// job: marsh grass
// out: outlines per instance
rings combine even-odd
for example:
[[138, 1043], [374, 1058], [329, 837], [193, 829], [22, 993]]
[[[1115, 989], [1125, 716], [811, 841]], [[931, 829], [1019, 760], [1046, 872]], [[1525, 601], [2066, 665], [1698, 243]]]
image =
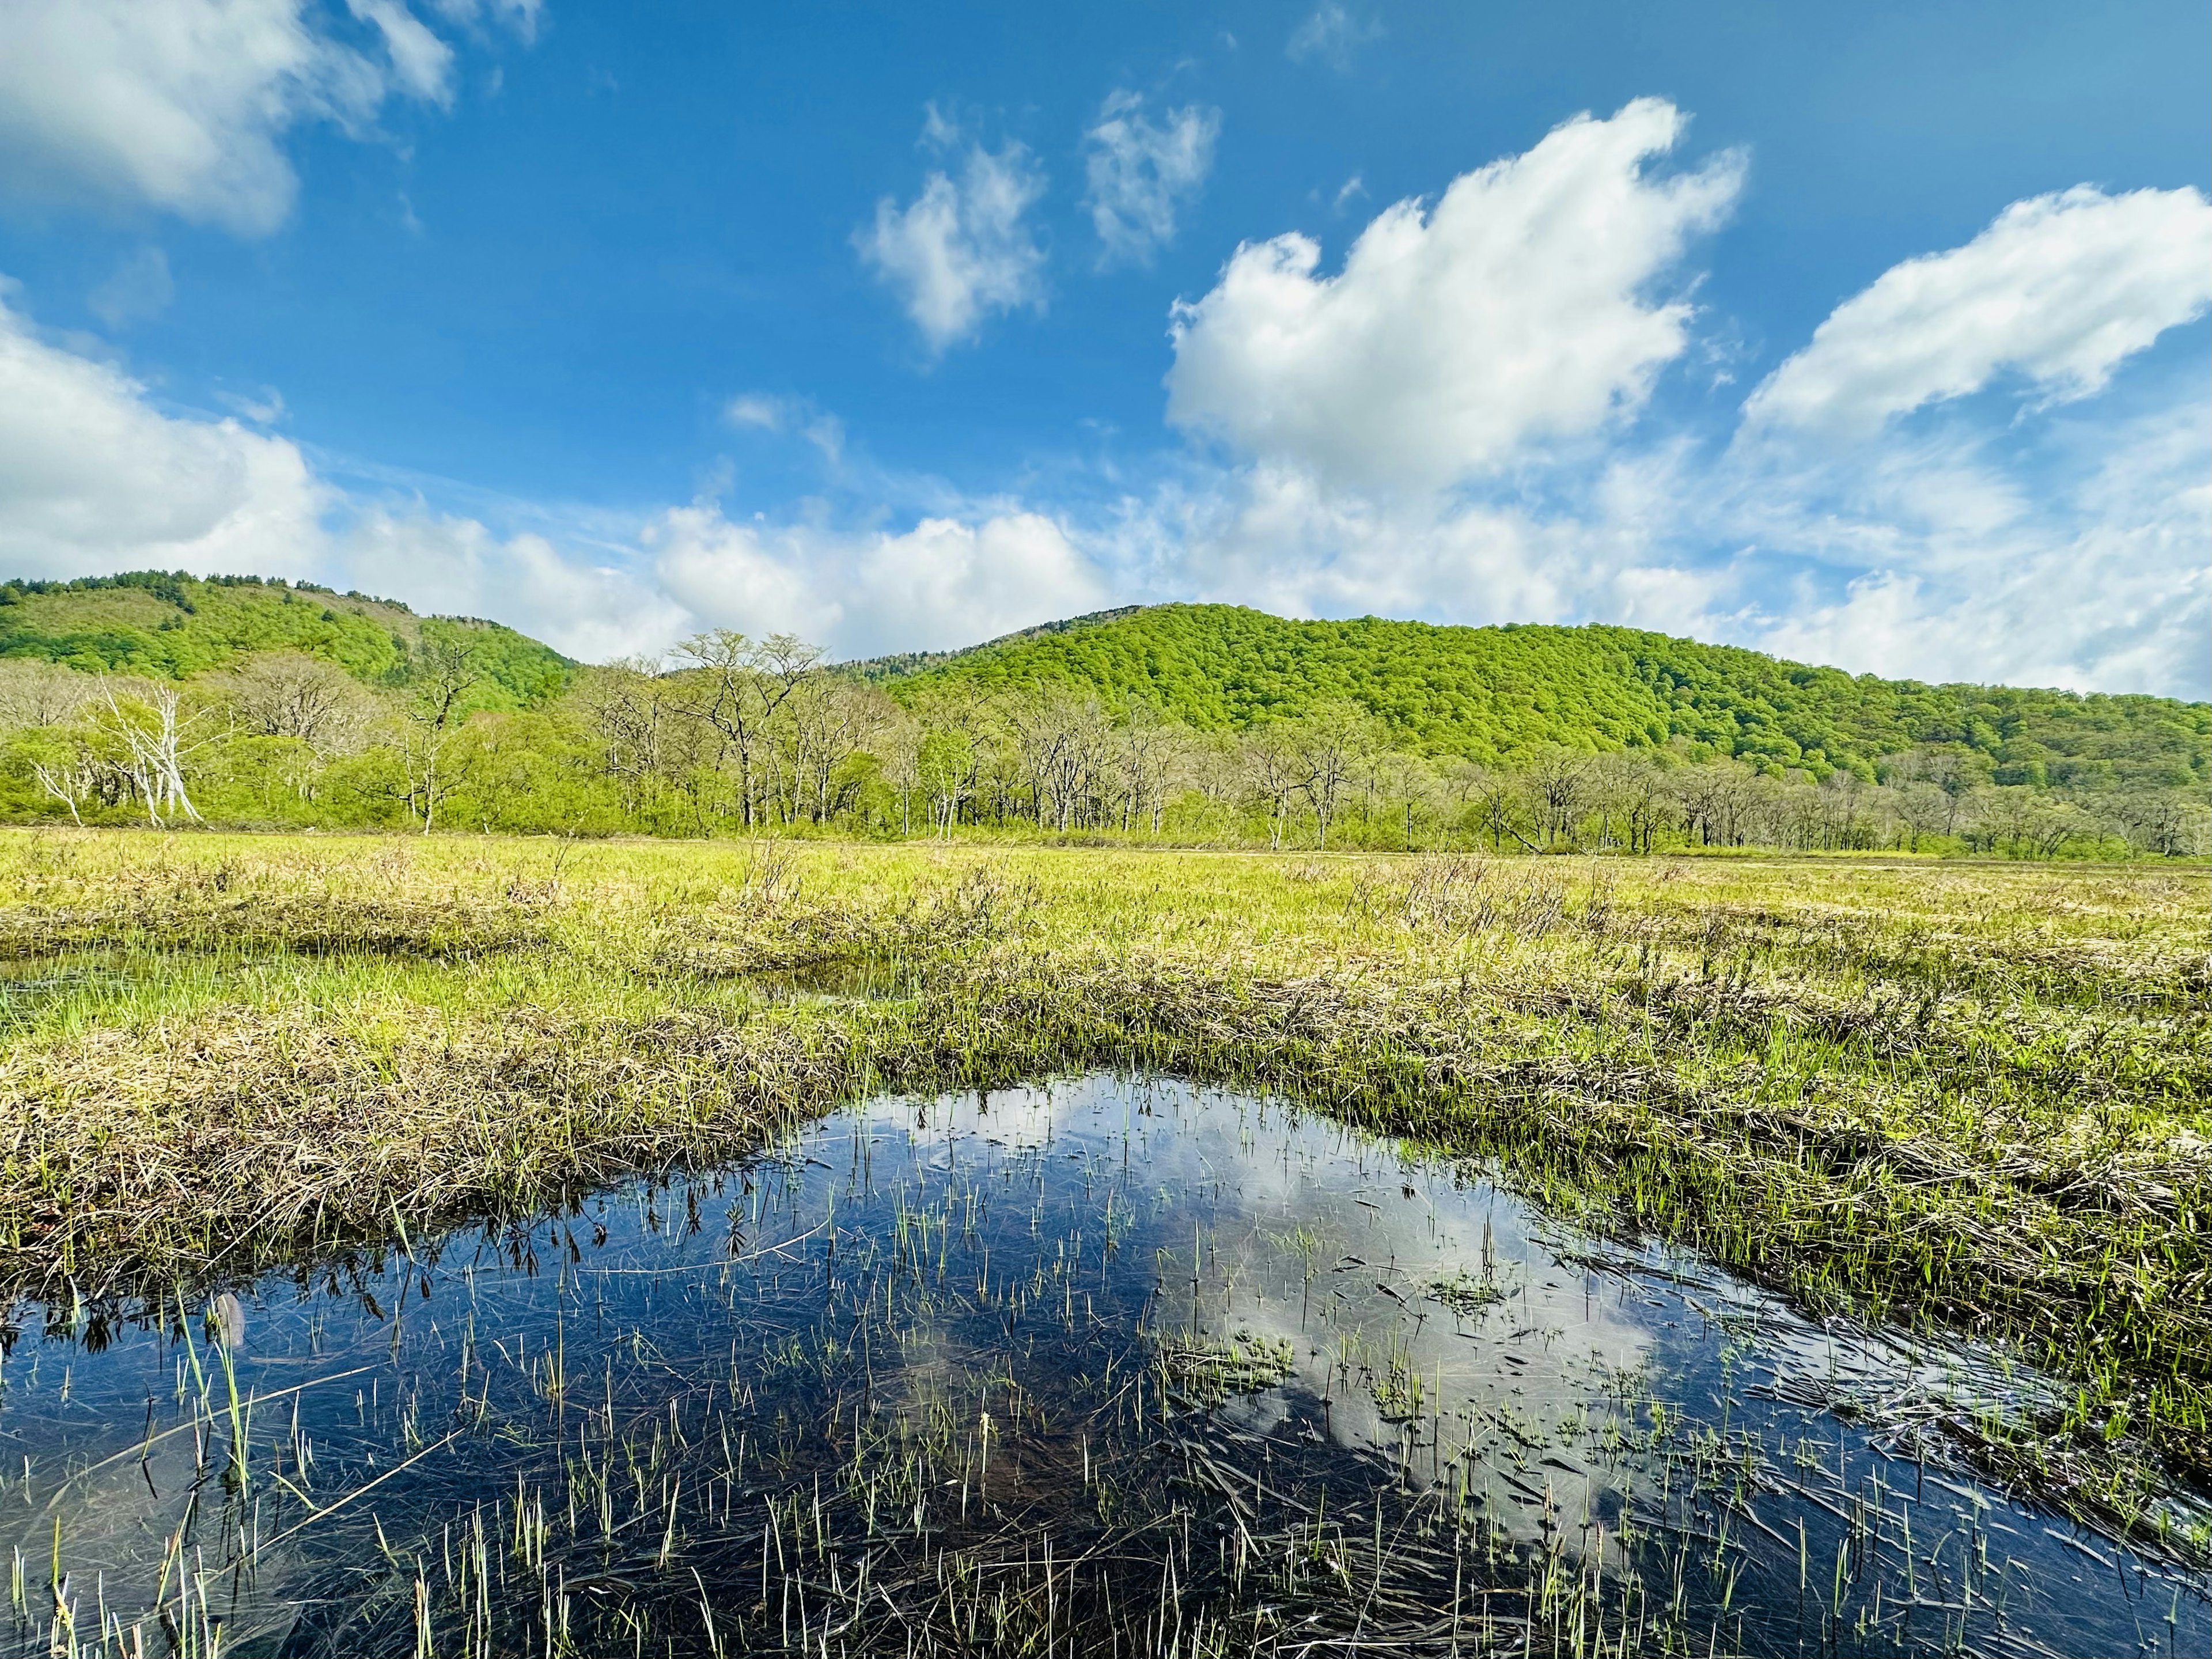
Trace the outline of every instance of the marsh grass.
[[1897, 867], [1825, 862], [1313, 859], [1097, 853], [47, 833], [0, 837], [0, 954], [21, 966], [0, 1066], [0, 1279], [63, 1311], [317, 1261], [462, 1220], [515, 1215], [632, 1172], [720, 1162], [831, 1106], [884, 1088], [922, 1094], [1112, 1066], [1278, 1091], [1340, 1118], [1493, 1166], [1505, 1182], [1585, 1226], [1686, 1243], [1824, 1314], [1904, 1322], [2005, 1344], [2066, 1382], [2067, 1399], [2025, 1401], [2010, 1418], [1954, 1426], [1988, 1468], [2124, 1534], [2155, 1534], [2161, 1480], [2212, 1480], [2212, 1080], [2201, 877], [2154, 868]]
[[[1273, 1103], [1153, 1081], [1087, 1078], [1063, 1090], [869, 1104], [804, 1126], [722, 1173], [631, 1182], [514, 1225], [402, 1238], [396, 1250], [309, 1293], [170, 1303], [104, 1360], [70, 1341], [17, 1355], [9, 1419], [40, 1468], [0, 1501], [43, 1553], [44, 1585], [18, 1551], [16, 1653], [357, 1655], [1095, 1654], [1575, 1654], [1912, 1650], [2043, 1657], [2094, 1632], [2153, 1653], [2190, 1651], [2203, 1611], [2186, 1577], [2124, 1556], [2090, 1576], [2022, 1510], [1956, 1483], [1956, 1458], [1897, 1462], [1842, 1425], [1853, 1389], [1889, 1392], [1902, 1376], [1952, 1410], [1990, 1396], [1988, 1358], [1836, 1343], [1693, 1258], [1577, 1241], [1487, 1186]], [[1474, 1242], [1490, 1297], [1423, 1335], [1442, 1242]], [[1625, 1314], [1648, 1333], [1695, 1326], [1695, 1358], [1599, 1337]], [[148, 1364], [175, 1376], [174, 1408], [134, 1420]], [[2173, 1613], [2162, 1632], [2135, 1613], [2155, 1600]]]

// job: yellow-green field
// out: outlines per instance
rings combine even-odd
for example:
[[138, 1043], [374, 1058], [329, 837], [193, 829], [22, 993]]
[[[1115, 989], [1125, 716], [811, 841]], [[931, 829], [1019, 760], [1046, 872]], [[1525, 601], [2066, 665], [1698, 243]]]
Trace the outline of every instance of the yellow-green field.
[[2212, 1477], [2212, 1065], [2202, 872], [1801, 861], [1306, 858], [1150, 853], [42, 831], [0, 835], [0, 928], [8, 1024], [0, 1057], [0, 1273], [11, 1290], [66, 1304], [237, 1278], [462, 1219], [518, 1212], [630, 1170], [727, 1157], [777, 1126], [870, 1090], [947, 1090], [1097, 1066], [1142, 1067], [1277, 1090], [1316, 1109], [1493, 1164], [1505, 1181], [1582, 1221], [1689, 1243], [1824, 1312], [1903, 1319], [2005, 1344], [2077, 1387], [2063, 1419], [1990, 1421], [1987, 1464], [2125, 1529], [2157, 1472]]

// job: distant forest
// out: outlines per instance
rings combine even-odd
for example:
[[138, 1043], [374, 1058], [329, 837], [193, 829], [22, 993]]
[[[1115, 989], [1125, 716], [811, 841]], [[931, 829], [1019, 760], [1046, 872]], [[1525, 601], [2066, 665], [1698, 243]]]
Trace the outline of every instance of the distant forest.
[[2165, 699], [1884, 680], [1614, 627], [1442, 628], [1396, 621], [1293, 622], [1232, 606], [1163, 605], [1070, 619], [964, 651], [835, 665], [803, 641], [706, 633], [659, 662], [583, 667], [510, 629], [468, 618], [422, 618], [393, 602], [280, 581], [150, 574], [0, 586], [0, 811], [9, 820], [690, 836], [778, 832], [894, 836], [980, 834], [1299, 848], [1658, 851], [1682, 848], [1930, 852], [2037, 858], [2188, 855], [2212, 846], [2212, 707]]

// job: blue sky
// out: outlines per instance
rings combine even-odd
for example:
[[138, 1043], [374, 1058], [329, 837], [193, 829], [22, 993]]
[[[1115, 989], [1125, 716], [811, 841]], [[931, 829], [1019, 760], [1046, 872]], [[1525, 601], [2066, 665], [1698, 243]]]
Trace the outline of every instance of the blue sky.
[[1712, 4], [927, 7], [597, 6], [557, 0], [19, 0], [0, 9], [0, 537], [7, 573], [53, 576], [153, 565], [303, 576], [515, 623], [588, 659], [656, 650], [702, 626], [799, 631], [843, 653], [952, 645], [1100, 605], [1190, 597], [1304, 614], [1629, 623], [1883, 672], [2212, 696], [2209, 347], [2212, 25], [2201, 4], [1797, 7]]

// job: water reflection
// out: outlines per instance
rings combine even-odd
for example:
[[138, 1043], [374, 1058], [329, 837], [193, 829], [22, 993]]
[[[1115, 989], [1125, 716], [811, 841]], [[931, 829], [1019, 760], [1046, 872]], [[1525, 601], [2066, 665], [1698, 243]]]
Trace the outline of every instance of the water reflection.
[[21, 1652], [491, 1653], [1439, 1651], [2188, 1652], [2211, 1642], [2200, 1586], [1990, 1491], [1954, 1464], [1902, 1455], [1898, 1405], [2035, 1386], [1991, 1359], [1816, 1327], [1688, 1259], [1601, 1249], [1471, 1176], [1274, 1104], [1165, 1083], [1097, 1078], [981, 1097], [870, 1103], [712, 1178], [629, 1187], [514, 1230], [418, 1242], [386, 1261], [153, 1313], [90, 1340], [90, 1320], [16, 1340], [0, 1375], [0, 1519], [13, 1535], [14, 1637]]

